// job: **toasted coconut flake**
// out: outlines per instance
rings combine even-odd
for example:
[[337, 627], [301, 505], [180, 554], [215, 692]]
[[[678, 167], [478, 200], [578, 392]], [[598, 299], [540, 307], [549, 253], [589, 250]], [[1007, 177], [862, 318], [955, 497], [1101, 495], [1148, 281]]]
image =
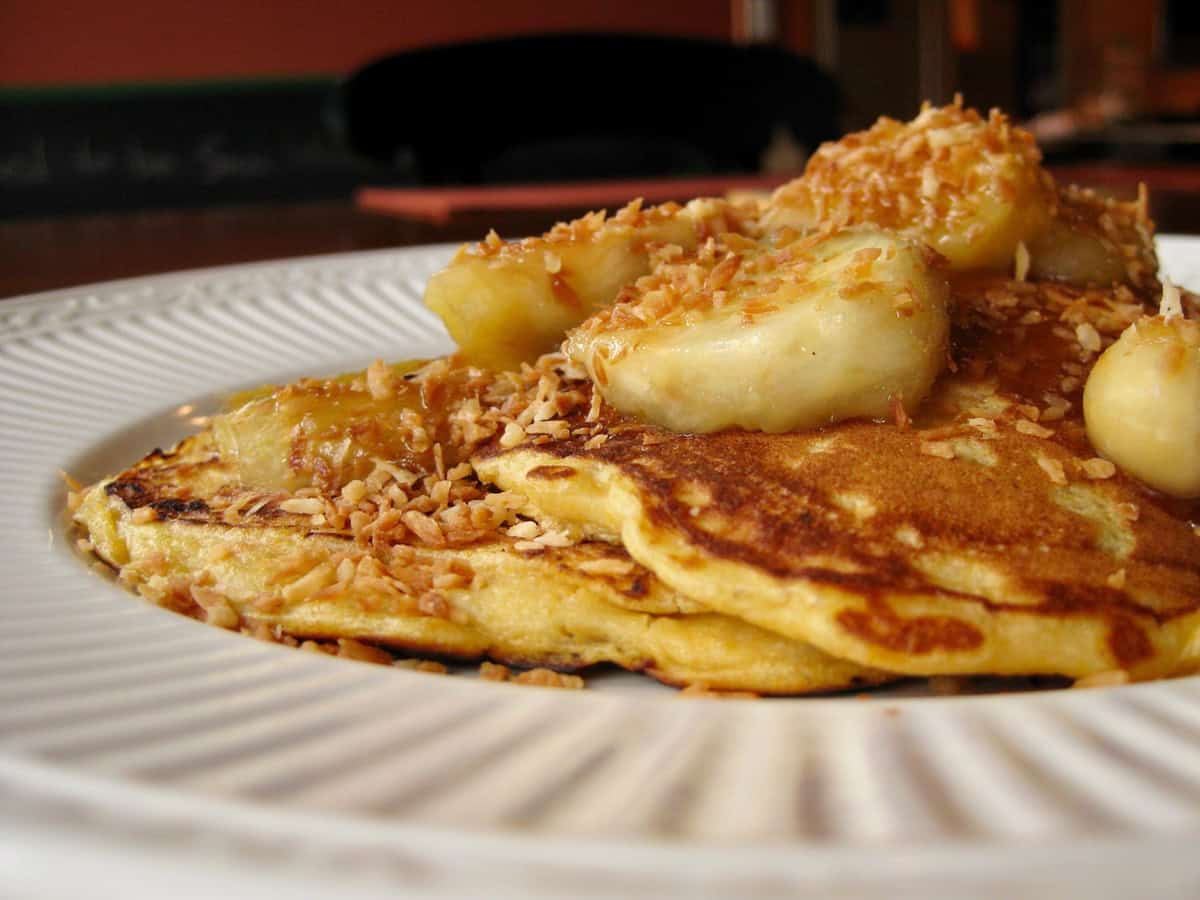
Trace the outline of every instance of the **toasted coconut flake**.
[[920, 454], [947, 459], [952, 459], [956, 456], [952, 443], [945, 441], [922, 441], [920, 445]]
[[367, 485], [361, 480], [356, 480], [351, 481], [344, 485], [341, 491], [340, 496], [349, 503], [356, 504], [362, 501], [367, 495]]
[[1024, 241], [1019, 241], [1016, 247], [1014, 265], [1014, 276], [1017, 281], [1023, 282], [1026, 280], [1030, 267], [1030, 255]]
[[1116, 466], [1111, 462], [1102, 458], [1097, 457], [1083, 461], [1079, 466], [1087, 478], [1100, 480], [1110, 478], [1114, 476], [1116, 472]]
[[528, 502], [527, 498], [523, 495], [510, 491], [486, 494], [482, 501], [487, 505], [491, 506], [498, 509], [509, 510], [515, 510], [520, 508]]
[[1048, 438], [1054, 436], [1054, 430], [1044, 427], [1026, 419], [1016, 419], [1013, 424], [1014, 429], [1020, 433], [1039, 438]]
[[1083, 322], [1076, 326], [1075, 335], [1081, 347], [1090, 354], [1098, 353], [1101, 349], [1102, 345], [1101, 337], [1095, 326], [1088, 322]]
[[552, 420], [532, 423], [525, 428], [526, 434], [547, 435], [557, 440], [563, 440], [569, 437], [570, 433], [570, 428], [569, 423], [563, 420]]
[[513, 422], [507, 424], [499, 442], [501, 447], [505, 449], [510, 449], [517, 446], [525, 440], [526, 436], [525, 430], [519, 425]]
[[441, 574], [435, 575], [433, 579], [433, 587], [438, 590], [448, 590], [465, 587], [469, 584], [470, 578], [465, 574], [458, 572], [447, 572]]
[[323, 513], [325, 506], [323, 499], [315, 498], [291, 498], [283, 501], [278, 505], [282, 511], [301, 515], [314, 515]]
[[450, 468], [446, 473], [446, 478], [451, 481], [457, 481], [469, 478], [474, 474], [474, 469], [470, 462], [462, 462]]
[[537, 543], [543, 546], [559, 548], [571, 546], [575, 543], [566, 532], [556, 531], [547, 531], [533, 539]]
[[189, 587], [189, 594], [192, 600], [205, 611], [205, 622], [218, 627], [228, 629], [237, 629], [240, 625], [240, 617], [230, 604], [228, 598], [217, 590], [192, 583]]
[[535, 522], [531, 520], [525, 520], [514, 525], [508, 528], [506, 532], [509, 536], [524, 540], [531, 540], [541, 534], [542, 530], [540, 526]]
[[510, 671], [506, 666], [487, 661], [483, 661], [480, 665], [479, 670], [479, 675], [482, 680], [498, 682], [506, 681], [509, 679]]
[[607, 558], [588, 560], [579, 564], [579, 570], [589, 574], [604, 576], [621, 576], [630, 574], [634, 570], [635, 564], [630, 560]]
[[336, 583], [341, 584], [347, 584], [354, 578], [356, 571], [355, 560], [351, 557], [347, 556], [338, 563], [335, 571]]
[[583, 678], [577, 675], [561, 673], [545, 668], [535, 668], [520, 673], [511, 679], [514, 683], [535, 686], [574, 690], [581, 690], [586, 686]]
[[392, 655], [381, 649], [349, 638], [339, 638], [337, 642], [337, 653], [339, 657], [384, 665], [391, 665], [393, 661]]
[[447, 674], [448, 670], [447, 666], [443, 663], [435, 660], [421, 659], [412, 658], [414, 659], [399, 659], [392, 662], [393, 667], [432, 674]]
[[309, 599], [323, 589], [335, 583], [337, 579], [336, 569], [330, 562], [323, 562], [313, 568], [300, 578], [284, 586], [280, 592], [285, 601], [294, 602]]
[[973, 417], [968, 419], [967, 424], [972, 428], [978, 431], [985, 436], [993, 436], [997, 434], [998, 429], [995, 421], [989, 418]]
[[450, 619], [452, 611], [449, 603], [441, 593], [431, 590], [422, 594], [418, 600], [417, 610], [423, 615], [443, 619]]
[[1159, 310], [1159, 314], [1165, 319], [1182, 317], [1183, 312], [1180, 288], [1164, 277], [1162, 284], [1162, 293]]
[[368, 390], [374, 399], [379, 400], [389, 399], [394, 393], [394, 384], [392, 371], [383, 360], [377, 359], [366, 369], [366, 381]]
[[434, 546], [444, 546], [446, 542], [445, 536], [437, 522], [425, 514], [412, 509], [402, 514], [401, 520], [422, 542]]
[[[410, 487], [422, 477], [417, 473], [387, 461], [378, 459], [373, 461], [375, 469], [371, 477], [375, 477], [377, 472], [383, 479], [380, 487], [390, 479], [402, 487]], [[370, 487], [370, 477], [368, 483]], [[378, 490], [377, 486], [374, 490]]]
[[1106, 577], [1106, 582], [1108, 586], [1117, 589], [1121, 589], [1125, 587], [1127, 579], [1126, 569], [1122, 568]]
[[1036, 455], [1036, 461], [1038, 465], [1046, 474], [1053, 483], [1057, 485], [1066, 485], [1068, 482], [1062, 462], [1051, 457], [1041, 454]]
[[1071, 402], [1060, 396], [1055, 394], [1047, 394], [1045, 397], [1047, 404], [1046, 408], [1041, 411], [1040, 418], [1041, 421], [1058, 421], [1063, 419], [1072, 406]]

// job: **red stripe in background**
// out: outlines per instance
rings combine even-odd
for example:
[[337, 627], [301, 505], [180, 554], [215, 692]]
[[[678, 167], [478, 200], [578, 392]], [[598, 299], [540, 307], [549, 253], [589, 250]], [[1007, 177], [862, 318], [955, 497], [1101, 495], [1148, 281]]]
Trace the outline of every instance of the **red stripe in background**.
[[575, 0], [569, 3], [547, 3], [543, 0], [440, 0], [436, 2], [398, 3], [393, 0], [267, 0], [206, 0], [202, 4], [155, 0], [0, 0], [0, 85], [73, 85], [227, 78], [329, 75], [346, 74], [378, 56], [417, 47], [518, 34], [574, 30], [643, 32], [726, 39], [730, 28], [729, 0], [691, 0], [687, 3], [647, 3], [642, 0]]
[[509, 210], [529, 210], [586, 207], [616, 209], [637, 196], [651, 204], [672, 200], [683, 202], [698, 196], [719, 196], [734, 190], [769, 191], [783, 182], [780, 176], [746, 175], [664, 180], [631, 180], [533, 185], [448, 188], [365, 188], [357, 191], [356, 202], [361, 209], [439, 224], [445, 223], [456, 213], [466, 211]]

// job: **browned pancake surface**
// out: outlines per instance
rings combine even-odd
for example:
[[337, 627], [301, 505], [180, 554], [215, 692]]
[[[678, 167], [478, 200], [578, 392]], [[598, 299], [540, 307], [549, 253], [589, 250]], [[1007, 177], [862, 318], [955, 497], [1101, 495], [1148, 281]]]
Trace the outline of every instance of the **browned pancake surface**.
[[[635, 488], [650, 532], [672, 535], [660, 559], [677, 589], [715, 560], [818, 590], [807, 601], [819, 604], [821, 587], [860, 601], [837, 609], [830, 624], [852, 641], [886, 651], [875, 663], [887, 665], [950, 654], [964, 660], [988, 658], [989, 626], [1004, 613], [1015, 613], [1027, 627], [1030, 617], [1103, 626], [1105, 645], [1084, 668], [1175, 669], [1155, 657], [1183, 653], [1187, 635], [1175, 634], [1164, 648], [1155, 643], [1162, 626], [1200, 610], [1200, 539], [1194, 529], [1199, 507], [1155, 495], [1093, 455], [1084, 435], [1079, 394], [1093, 359], [1143, 307], [1131, 294], [992, 280], [960, 283], [953, 366], [912, 421], [900, 410], [894, 422], [847, 422], [814, 431], [782, 435], [740, 432], [678, 436], [608, 414], [603, 445], [584, 435], [509, 451], [525, 461], [554, 458], [564, 466], [532, 466], [522, 475], [506, 474], [505, 489], [529, 487], [536, 505], [539, 480], [568, 477], [566, 463], [612, 467]], [[723, 605], [715, 590], [696, 597], [720, 610], [780, 628], [778, 609], [756, 617], [756, 606], [779, 601], [747, 599], [735, 585], [718, 578], [731, 601]], [[1072, 671], [1047, 658], [1041, 672]]]

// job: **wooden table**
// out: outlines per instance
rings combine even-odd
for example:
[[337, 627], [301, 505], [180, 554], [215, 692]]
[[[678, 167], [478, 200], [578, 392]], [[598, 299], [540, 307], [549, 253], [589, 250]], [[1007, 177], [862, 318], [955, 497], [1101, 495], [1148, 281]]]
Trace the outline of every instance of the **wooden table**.
[[[560, 212], [485, 215], [478, 213], [456, 216], [448, 223], [438, 225], [359, 211], [350, 201], [331, 203], [99, 215], [32, 220], [0, 221], [0, 298], [99, 281], [199, 267], [307, 255], [478, 239], [492, 226], [503, 227], [507, 236], [541, 232], [558, 219]], [[581, 211], [563, 210], [568, 215]]]
[[[479, 239], [493, 226], [505, 237], [541, 232], [555, 221], [584, 212], [581, 208], [455, 212], [446, 222], [420, 221], [362, 211], [348, 200], [317, 204], [223, 208], [0, 221], [0, 298], [99, 281], [189, 268], [313, 254]], [[1152, 181], [1151, 210], [1161, 232], [1200, 234], [1200, 189], [1177, 185], [1155, 190]], [[1108, 186], [1125, 195], [1133, 190], [1127, 181]]]

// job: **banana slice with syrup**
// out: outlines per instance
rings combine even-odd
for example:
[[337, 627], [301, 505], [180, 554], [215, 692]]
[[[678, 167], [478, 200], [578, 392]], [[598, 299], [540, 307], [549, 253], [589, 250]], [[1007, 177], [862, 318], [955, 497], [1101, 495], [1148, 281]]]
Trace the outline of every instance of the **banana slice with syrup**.
[[911, 410], [924, 399], [945, 363], [949, 328], [949, 292], [936, 255], [912, 239], [869, 229], [803, 236], [784, 228], [772, 240], [755, 242], [730, 233], [709, 241], [692, 255], [675, 250], [673, 259], [658, 259], [654, 271], [623, 291], [616, 304], [592, 317], [570, 333], [563, 349], [572, 360], [585, 367], [606, 401], [619, 410], [677, 432], [711, 432], [733, 427], [770, 432], [809, 428], [853, 417], [887, 417], [898, 403]]
[[1183, 317], [1178, 287], [1166, 284], [1159, 316], [1144, 316], [1128, 328], [1098, 359], [1086, 382], [1083, 401], [1088, 438], [1099, 452], [1122, 469], [1156, 490], [1178, 498], [1200, 498], [1200, 322]]
[[493, 232], [483, 242], [461, 248], [451, 263], [428, 281], [424, 303], [442, 319], [464, 358], [473, 364], [499, 370], [516, 369], [557, 348], [565, 331], [612, 302], [624, 285], [649, 271], [649, 256], [657, 246], [674, 245], [691, 251], [709, 235], [747, 227], [749, 212], [725, 200], [701, 198], [682, 206], [670, 203], [644, 209], [637, 200], [610, 218], [600, 211], [557, 226], [542, 236], [506, 243]]

